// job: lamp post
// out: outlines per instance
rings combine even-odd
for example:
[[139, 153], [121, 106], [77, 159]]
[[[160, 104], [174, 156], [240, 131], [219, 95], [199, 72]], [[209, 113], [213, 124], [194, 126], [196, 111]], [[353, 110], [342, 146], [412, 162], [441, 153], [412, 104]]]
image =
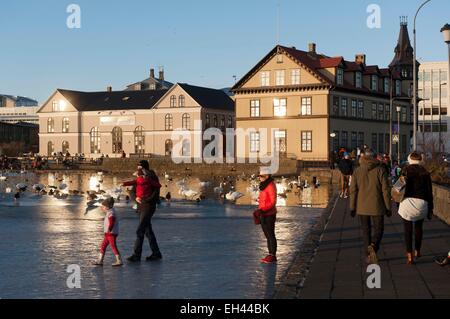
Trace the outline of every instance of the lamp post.
[[[393, 103], [396, 101], [407, 101], [411, 102], [411, 99], [408, 97], [394, 97], [392, 96], [393, 94], [391, 89], [390, 108], [390, 153], [391, 159], [392, 161], [393, 147], [393, 142], [392, 144], [393, 138], [393, 132], [392, 128], [393, 124], [393, 112], [394, 108], [393, 107]], [[399, 139], [398, 144], [400, 144], [400, 118], [398, 118], [398, 131]], [[398, 109], [400, 108], [400, 113], [401, 111], [401, 106], [397, 106], [396, 109], [399, 113]], [[400, 149], [400, 147], [397, 148]]]
[[[449, 59], [448, 63], [447, 82], [448, 83], [450, 83], [450, 25], [447, 23], [441, 30], [442, 35], [443, 33], [444, 41], [448, 47], [448, 59]], [[448, 90], [447, 97], [448, 101], [447, 106], [450, 107], [450, 93]], [[449, 86], [449, 84], [447, 87], [447, 91]], [[441, 127], [440, 130], [439, 132], [441, 132]]]
[[447, 85], [447, 84], [445, 81], [444, 83], [440, 83], [439, 88], [439, 132], [438, 130], [439, 136], [439, 153], [443, 152], [442, 147], [442, 136], [441, 121], [442, 117], [441, 113], [442, 107], [442, 86]]
[[425, 5], [431, 1], [432, 0], [427, 0], [419, 7], [415, 15], [413, 33], [414, 37], [413, 42], [414, 40], [413, 63], [413, 111], [414, 115], [413, 124], [414, 125], [413, 130], [413, 147], [415, 151], [417, 148], [417, 127], [418, 121], [417, 98], [417, 62], [416, 34], [416, 23], [417, 17], [420, 11]]
[[[397, 151], [398, 153], [397, 155], [398, 159], [398, 163], [400, 163], [401, 156], [400, 155], [401, 140], [400, 127], [400, 119], [402, 107], [401, 106], [397, 106], [396, 109], [397, 113], [398, 127], [398, 147]], [[406, 142], [405, 140], [404, 142]]]

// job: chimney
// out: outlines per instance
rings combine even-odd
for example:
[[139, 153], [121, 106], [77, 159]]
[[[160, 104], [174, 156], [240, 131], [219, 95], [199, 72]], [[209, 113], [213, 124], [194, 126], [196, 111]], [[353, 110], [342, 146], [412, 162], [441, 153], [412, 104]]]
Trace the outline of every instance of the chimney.
[[112, 92], [112, 86], [108, 86], [107, 88], [107, 92]]
[[366, 63], [366, 55], [364, 54], [357, 54], [355, 57], [355, 61], [356, 63], [365, 65]]
[[161, 67], [159, 71], [159, 80], [164, 81], [164, 69]]
[[155, 78], [155, 71], [152, 67], [150, 70], [150, 78], [153, 79]]
[[309, 43], [308, 46], [308, 52], [314, 54], [316, 54], [316, 43]]

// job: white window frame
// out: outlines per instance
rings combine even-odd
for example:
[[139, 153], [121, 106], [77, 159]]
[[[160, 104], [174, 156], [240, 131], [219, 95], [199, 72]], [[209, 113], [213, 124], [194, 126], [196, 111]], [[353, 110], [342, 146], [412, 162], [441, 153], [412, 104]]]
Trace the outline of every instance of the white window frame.
[[261, 86], [266, 87], [266, 86], [270, 86], [270, 71], [262, 71], [261, 74]]
[[258, 132], [250, 132], [250, 152], [255, 153], [260, 152], [260, 133]]
[[374, 91], [378, 91], [378, 76], [376, 75], [371, 75], [371, 90]]
[[256, 118], [261, 116], [260, 109], [260, 100], [251, 100], [250, 105], [250, 117]]
[[275, 71], [276, 77], [276, 84], [277, 86], [281, 86], [285, 85], [285, 70], [277, 70]]
[[356, 72], [355, 75], [355, 87], [358, 88], [362, 88], [362, 73], [360, 72]]
[[337, 85], [343, 85], [344, 83], [344, 70], [341, 68], [337, 68], [337, 76], [336, 74], [337, 80], [336, 78]]
[[300, 85], [301, 77], [301, 70], [299, 69], [292, 69], [291, 72], [291, 85]]
[[287, 99], [283, 98], [279, 99], [277, 98], [273, 100], [273, 108], [274, 116], [277, 117], [285, 117], [287, 114]]
[[312, 97], [302, 97], [301, 100], [301, 115], [304, 116], [312, 115]]
[[312, 152], [312, 131], [302, 131], [301, 134], [301, 151], [304, 152]]

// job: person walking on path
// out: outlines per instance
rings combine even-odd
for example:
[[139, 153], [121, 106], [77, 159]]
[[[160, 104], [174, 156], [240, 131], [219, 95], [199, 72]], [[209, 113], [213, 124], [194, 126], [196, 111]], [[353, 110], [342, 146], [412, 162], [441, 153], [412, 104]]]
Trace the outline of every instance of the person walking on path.
[[338, 167], [340, 172], [341, 172], [341, 190], [340, 197], [348, 198], [349, 194], [349, 187], [351, 175], [353, 174], [353, 162], [350, 158], [350, 156], [348, 153], [344, 153], [344, 158], [340, 160]]
[[[405, 242], [407, 254], [407, 264], [414, 264], [416, 259], [421, 257], [421, 250], [423, 235], [423, 226], [425, 218], [432, 219], [433, 213], [433, 198], [432, 183], [430, 173], [424, 168], [421, 154], [414, 152], [408, 156], [408, 165], [402, 169], [402, 174], [405, 178], [406, 182], [404, 197], [400, 204], [398, 212], [402, 218], [404, 223], [405, 237]], [[413, 237], [415, 236], [414, 244], [414, 254], [413, 251]], [[414, 236], [413, 235], [413, 227], [414, 229]]]
[[116, 259], [115, 263], [113, 263], [112, 267], [118, 267], [123, 265], [122, 261], [121, 256], [117, 248], [116, 242], [119, 234], [119, 221], [116, 215], [114, 208], [114, 199], [111, 197], [107, 197], [102, 203], [102, 209], [105, 213], [104, 224], [104, 239], [101, 245], [99, 258], [95, 264], [97, 266], [103, 266], [103, 263], [107, 247], [110, 246], [114, 254]]
[[136, 233], [137, 237], [135, 243], [133, 255], [127, 258], [128, 261], [133, 262], [138, 262], [141, 260], [144, 237], [148, 238], [150, 247], [153, 254], [146, 258], [147, 261], [155, 261], [163, 259], [159, 248], [156, 237], [153, 231], [152, 224], [152, 218], [156, 210], [156, 206], [159, 199], [159, 192], [161, 185], [155, 173], [150, 170], [148, 161], [142, 160], [138, 165], [138, 171], [143, 172], [137, 176], [136, 180], [123, 183], [123, 187], [130, 186], [136, 186], [136, 193], [137, 211], [139, 214], [139, 225]]
[[359, 167], [355, 169], [352, 177], [352, 181], [350, 189], [350, 209], [352, 218], [358, 214], [362, 230], [364, 244], [367, 249], [367, 260], [368, 264], [377, 264], [378, 260], [377, 253], [379, 250], [384, 231], [384, 216], [392, 217], [391, 206], [391, 195], [387, 172], [375, 158], [373, 151], [367, 150], [361, 159]]
[[269, 253], [265, 258], [261, 259], [262, 264], [263, 263], [269, 264], [277, 262], [276, 252], [277, 254], [277, 241], [275, 233], [275, 228], [277, 209], [276, 210], [277, 198], [276, 186], [268, 168], [261, 168], [259, 177], [260, 181], [259, 207], [255, 214], [255, 223], [260, 223], [265, 236], [267, 240], [267, 244]]

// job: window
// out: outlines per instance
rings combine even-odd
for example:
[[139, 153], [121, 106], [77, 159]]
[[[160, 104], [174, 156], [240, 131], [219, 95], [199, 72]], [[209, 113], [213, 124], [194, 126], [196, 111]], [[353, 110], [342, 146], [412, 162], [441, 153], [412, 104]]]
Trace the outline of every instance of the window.
[[362, 76], [361, 72], [356, 72], [355, 75], [355, 87], [358, 88], [362, 88]]
[[182, 129], [185, 130], [189, 130], [191, 129], [190, 122], [190, 115], [188, 114], [183, 114], [182, 119]]
[[170, 106], [171, 108], [175, 108], [177, 105], [177, 97], [174, 95], [173, 94], [170, 98]]
[[166, 131], [170, 131], [173, 130], [173, 116], [171, 114], [167, 114], [165, 117], [165, 129]]
[[122, 153], [123, 147], [123, 135], [122, 128], [119, 127], [115, 127], [112, 132], [112, 153], [114, 154], [118, 154]]
[[362, 147], [365, 143], [364, 142], [364, 134], [363, 132], [359, 132], [358, 135], [358, 143], [357, 141], [358, 147]]
[[401, 121], [405, 123], [406, 121], [407, 123], [407, 109], [406, 107], [402, 107], [401, 116]]
[[357, 100], [352, 100], [351, 103], [351, 117], [352, 117], [356, 118], [357, 116]]
[[378, 107], [378, 120], [384, 120], [384, 106], [383, 104], [379, 104]]
[[376, 151], [378, 143], [377, 138], [377, 134], [375, 133], [372, 134], [371, 142], [371, 146], [372, 150]]
[[48, 143], [47, 150], [47, 155], [49, 156], [53, 155], [54, 151], [54, 146], [53, 142], [49, 141]]
[[230, 114], [228, 117], [228, 128], [232, 128], [234, 127], [233, 122], [233, 118]]
[[291, 70], [291, 84], [294, 85], [300, 85], [300, 69], [295, 69]]
[[302, 131], [301, 134], [301, 151], [304, 152], [312, 152], [312, 131]]
[[258, 100], [251, 100], [250, 105], [251, 103], [250, 110], [250, 117], [260, 117], [260, 101]]
[[378, 90], [378, 76], [376, 75], [372, 75], [371, 78], [371, 90], [376, 91]]
[[340, 145], [339, 142], [340, 144], [340, 135], [339, 131], [334, 131], [335, 137], [333, 139], [333, 150], [336, 151], [339, 149]]
[[270, 86], [270, 72], [268, 71], [265, 71], [261, 72], [261, 86]]
[[364, 118], [364, 101], [358, 101], [358, 118]]
[[214, 128], [218, 128], [218, 119], [217, 115], [214, 115], [213, 120], [213, 126]]
[[210, 120], [210, 116], [211, 115], [207, 114], [205, 116], [205, 129], [206, 129], [210, 128], [211, 124]]
[[170, 157], [171, 155], [172, 157], [173, 145], [173, 141], [170, 139], [165, 141], [165, 155]]
[[151, 85], [150, 83], [150, 87], [149, 85], [150, 90], [156, 90], [156, 86], [153, 82]]
[[58, 112], [59, 110], [59, 105], [57, 101], [53, 101], [52, 104], [52, 111], [54, 112]]
[[387, 104], [385, 106], [385, 114], [384, 119], [385, 121], [389, 121], [390, 119], [390, 106], [391, 105]]
[[347, 148], [348, 148], [348, 133], [347, 131], [343, 131], [342, 134], [342, 147]]
[[304, 97], [302, 98], [301, 107], [301, 115], [304, 116], [308, 115], [312, 115], [312, 98], [310, 97]]
[[396, 80], [396, 96], [400, 96], [401, 94], [401, 82], [400, 80]]
[[62, 122], [62, 131], [63, 133], [67, 133], [69, 132], [70, 124], [69, 120], [68, 118], [64, 118]]
[[276, 84], [277, 86], [281, 86], [285, 84], [285, 71], [283, 70], [277, 70], [276, 73]]
[[357, 132], [351, 132], [351, 148], [352, 150], [357, 148], [357, 142], [358, 144], [357, 137]]
[[340, 115], [345, 117], [348, 116], [347, 99], [343, 98], [341, 101], [341, 111]]
[[390, 79], [388, 78], [384, 78], [384, 92], [386, 93], [390, 93]]
[[180, 95], [179, 98], [178, 106], [181, 107], [185, 107], [185, 97], [184, 95]]
[[182, 146], [182, 156], [190, 156], [190, 145], [191, 145], [189, 140], [185, 139], [184, 141], [183, 139]]
[[95, 127], [91, 129], [90, 134], [90, 148], [91, 154], [99, 154], [101, 151], [100, 147], [101, 141], [100, 133], [98, 127]]
[[338, 68], [337, 71], [337, 85], [343, 85], [344, 83], [344, 70], [340, 68]]
[[226, 127], [225, 121], [226, 121], [225, 115], [222, 115], [221, 117], [221, 121], [220, 126], [221, 130], [222, 130], [224, 131]]
[[260, 150], [260, 133], [258, 132], [251, 132], [250, 135], [250, 152], [259, 152]]
[[333, 97], [333, 115], [338, 116], [339, 116], [339, 106], [340, 108], [339, 101], [339, 97]]
[[47, 132], [50, 133], [54, 133], [55, 131], [54, 123], [54, 119], [53, 118], [49, 118], [47, 121]]
[[440, 81], [442, 82], [447, 81], [447, 72], [445, 71], [441, 71], [440, 76]]
[[69, 143], [68, 141], [64, 141], [62, 144], [62, 152], [64, 155], [68, 153], [69, 151]]
[[281, 130], [279, 131], [275, 131], [274, 133], [275, 151], [279, 153], [286, 153], [287, 151], [287, 142], [286, 138], [287, 134], [286, 130]]
[[408, 69], [404, 68], [402, 70], [402, 77], [404, 78], [408, 78], [409, 72], [408, 74]]
[[277, 63], [283, 63], [283, 55], [282, 54], [278, 54], [277, 57]]
[[274, 102], [274, 116], [281, 117], [286, 116], [287, 114], [287, 100], [285, 99], [274, 99], [273, 104]]
[[134, 134], [134, 138], [135, 154], [145, 154], [145, 137], [144, 128], [141, 126], [140, 126], [136, 128]]

